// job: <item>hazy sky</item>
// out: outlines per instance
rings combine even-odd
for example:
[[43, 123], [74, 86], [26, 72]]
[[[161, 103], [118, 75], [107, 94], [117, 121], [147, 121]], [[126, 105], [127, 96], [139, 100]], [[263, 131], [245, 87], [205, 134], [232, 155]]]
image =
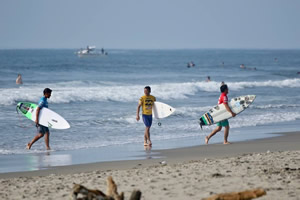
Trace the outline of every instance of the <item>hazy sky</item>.
[[190, 48], [300, 48], [300, 0], [294, 0], [0, 0], [0, 48], [77, 48], [84, 47], [89, 44], [107, 48], [153, 48], [157, 49]]

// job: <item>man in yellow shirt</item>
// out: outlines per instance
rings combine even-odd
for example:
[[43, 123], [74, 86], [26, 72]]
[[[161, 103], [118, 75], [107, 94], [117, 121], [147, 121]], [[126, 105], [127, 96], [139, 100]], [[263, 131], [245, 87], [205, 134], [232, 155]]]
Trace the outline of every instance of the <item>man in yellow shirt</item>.
[[143, 121], [146, 127], [145, 130], [144, 141], [144, 145], [146, 146], [150, 145], [149, 146], [153, 145], [150, 139], [150, 128], [152, 124], [152, 108], [156, 99], [154, 96], [150, 95], [151, 91], [151, 88], [148, 86], [147, 85], [144, 89], [144, 93], [145, 95], [140, 98], [139, 101], [137, 109], [137, 113], [136, 120], [138, 121], [140, 120], [139, 111], [140, 113], [140, 108], [142, 105], [142, 115]]

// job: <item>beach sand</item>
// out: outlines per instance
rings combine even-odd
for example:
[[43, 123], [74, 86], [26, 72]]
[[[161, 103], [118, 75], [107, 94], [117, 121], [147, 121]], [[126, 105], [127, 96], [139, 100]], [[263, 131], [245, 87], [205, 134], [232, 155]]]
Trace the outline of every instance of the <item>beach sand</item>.
[[268, 194], [258, 199], [300, 199], [300, 131], [292, 133], [286, 133], [281, 136], [271, 138], [235, 143], [230, 145], [216, 144], [186, 148], [158, 151], [164, 158], [142, 160], [107, 162], [57, 167], [51, 169], [28, 172], [0, 173], [0, 199], [70, 199], [70, 194], [72, 190], [73, 182], [81, 184], [92, 189], [99, 189], [106, 192], [106, 178], [111, 175], [118, 186], [118, 192], [124, 191], [126, 200], [134, 189], [139, 189], [142, 193], [142, 199], [201, 199], [219, 193], [240, 191], [249, 189], [264, 188]]

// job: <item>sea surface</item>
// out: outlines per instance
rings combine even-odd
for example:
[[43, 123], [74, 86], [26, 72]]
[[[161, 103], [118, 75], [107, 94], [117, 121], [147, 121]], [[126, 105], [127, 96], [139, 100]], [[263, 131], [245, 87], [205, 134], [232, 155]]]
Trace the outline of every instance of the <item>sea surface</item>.
[[[300, 73], [300, 50], [233, 50], [211, 49], [189, 50], [119, 50], [113, 49], [107, 50], [109, 56], [79, 58], [74, 53], [77, 49], [23, 49], [21, 50], [0, 50], [0, 172], [17, 171], [39, 169], [49, 166], [63, 165], [102, 161], [134, 159], [142, 157], [148, 158], [153, 156], [149, 150], [144, 150], [143, 142], [144, 126], [142, 121], [136, 122], [136, 111], [139, 98], [143, 95], [143, 88], [147, 85], [151, 86], [153, 95], [160, 101], [168, 104], [177, 109], [170, 117], [161, 120], [161, 127], [154, 119], [151, 131], [151, 137], [153, 144], [152, 150], [183, 147], [204, 144], [204, 137], [213, 130], [215, 126], [205, 127], [201, 131], [198, 121], [200, 116], [217, 103], [220, 94], [219, 90], [222, 80], [229, 86], [229, 99], [243, 95], [254, 94], [258, 96], [250, 108], [234, 118], [230, 119], [230, 130], [229, 141], [249, 140], [258, 138], [271, 137], [267, 133], [290, 131], [298, 131], [300, 127]], [[26, 145], [36, 134], [34, 123], [16, 112], [16, 104], [20, 101], [38, 102], [43, 95], [43, 90], [46, 86], [54, 90], [49, 101], [49, 108], [63, 116], [70, 124], [72, 128], [65, 130], [51, 130], [50, 140], [51, 152], [46, 152], [43, 138], [35, 143], [30, 151], [25, 149]], [[210, 143], [218, 143], [223, 142], [223, 131], [211, 139]], [[37, 166], [27, 161], [26, 167], [15, 167], [28, 158], [38, 157], [34, 162]], [[15, 81], [18, 74], [22, 75], [23, 85], [16, 85]], [[196, 67], [187, 68], [187, 62], [194, 61]], [[206, 82], [207, 76], [211, 76], [211, 82]], [[245, 65], [246, 69], [239, 68], [241, 64]], [[16, 161], [18, 164], [12, 164], [12, 160]], [[52, 155], [51, 159], [45, 155]]]

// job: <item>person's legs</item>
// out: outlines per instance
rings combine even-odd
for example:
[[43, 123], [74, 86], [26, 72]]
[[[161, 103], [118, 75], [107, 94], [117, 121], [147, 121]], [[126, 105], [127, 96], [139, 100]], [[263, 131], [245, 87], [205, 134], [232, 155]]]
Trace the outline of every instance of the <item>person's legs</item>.
[[224, 134], [224, 144], [230, 144], [227, 139], [228, 139], [229, 131], [230, 128], [229, 125], [225, 127]]
[[146, 145], [152, 145], [152, 143], [150, 139], [150, 127], [146, 127], [145, 129], [144, 144], [146, 143]]
[[152, 143], [150, 139], [150, 128], [149, 126], [148, 135], [148, 143], [151, 147]]
[[31, 146], [37, 141], [45, 135], [41, 133], [38, 133], [33, 139], [30, 143], [28, 143], [26, 148], [29, 149], [31, 149]]
[[147, 146], [148, 145], [147, 141], [148, 139], [148, 135], [149, 127], [145, 127], [144, 138], [144, 146]]
[[205, 143], [208, 144], [209, 139], [213, 136], [218, 132], [221, 131], [222, 127], [223, 126], [217, 126], [211, 133], [210, 135], [205, 137]]
[[49, 140], [50, 134], [49, 130], [48, 132], [46, 132], [45, 136], [45, 140], [46, 148], [47, 150], [51, 150], [49, 145], [50, 139]]
[[[37, 128], [37, 134], [30, 143], [28, 143], [26, 148], [29, 149], [31, 149], [31, 146], [37, 141], [41, 138], [43, 137], [46, 132], [49, 132], [49, 129], [46, 127], [39, 125]], [[48, 142], [49, 140], [49, 135], [48, 137]], [[45, 140], [46, 142], [46, 137]]]
[[143, 115], [143, 120], [146, 127], [145, 129], [144, 140], [144, 145], [152, 145], [152, 143], [150, 139], [150, 128], [152, 124], [152, 115]]

